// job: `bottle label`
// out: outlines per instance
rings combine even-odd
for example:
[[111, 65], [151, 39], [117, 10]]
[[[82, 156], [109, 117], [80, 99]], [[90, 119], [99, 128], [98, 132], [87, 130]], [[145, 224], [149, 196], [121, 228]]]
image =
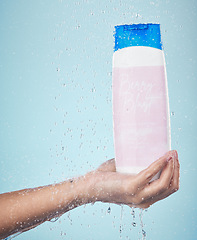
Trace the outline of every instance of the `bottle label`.
[[118, 67], [113, 67], [113, 108], [114, 130], [115, 144], [116, 166], [117, 168], [135, 169], [142, 168], [141, 170], [151, 164], [155, 160], [165, 154], [169, 149], [169, 127], [168, 110], [165, 69], [163, 64], [160, 66], [140, 66]]

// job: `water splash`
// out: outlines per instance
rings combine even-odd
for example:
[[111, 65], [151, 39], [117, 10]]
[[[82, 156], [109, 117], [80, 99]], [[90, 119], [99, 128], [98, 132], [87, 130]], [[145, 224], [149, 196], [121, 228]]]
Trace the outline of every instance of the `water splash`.
[[137, 226], [135, 219], [135, 214], [134, 207], [132, 207], [131, 214], [133, 218], [132, 221], [133, 219], [132, 224], [132, 226], [135, 227]]
[[142, 240], [146, 240], [146, 231], [144, 230], [143, 215], [145, 211], [144, 209], [141, 209], [139, 214], [140, 222], [142, 236]]
[[70, 225], [72, 225], [72, 220], [70, 216], [70, 211], [67, 216], [70, 222]]
[[122, 234], [123, 226], [122, 228], [123, 214], [123, 205], [121, 205], [120, 219], [120, 226], [119, 230], [120, 234], [120, 240], [122, 238]]

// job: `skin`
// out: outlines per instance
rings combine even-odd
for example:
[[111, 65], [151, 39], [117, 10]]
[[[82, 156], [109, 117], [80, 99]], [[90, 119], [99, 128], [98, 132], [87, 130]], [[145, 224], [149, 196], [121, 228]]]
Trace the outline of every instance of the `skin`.
[[[167, 153], [167, 154], [156, 161], [147, 168], [136, 175], [124, 174], [116, 172], [115, 163], [114, 158], [102, 164], [97, 170], [90, 172], [83, 176], [65, 181], [60, 183], [31, 189], [26, 189], [18, 191], [0, 194], [0, 240], [14, 233], [26, 231], [37, 226], [42, 223], [55, 217], [59, 216], [72, 209], [85, 204], [97, 202], [97, 201], [128, 205], [132, 207], [143, 208], [147, 208], [154, 203], [167, 197], [179, 189], [179, 164], [177, 152], [175, 150]], [[151, 182], [151, 178], [161, 171], [160, 178]]]

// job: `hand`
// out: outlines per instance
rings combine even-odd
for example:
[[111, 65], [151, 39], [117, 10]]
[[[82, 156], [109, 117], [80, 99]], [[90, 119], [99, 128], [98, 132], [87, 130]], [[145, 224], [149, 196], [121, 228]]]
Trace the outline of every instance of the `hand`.
[[[80, 177], [72, 179], [59, 183], [31, 189], [25, 189], [18, 191], [0, 194], [0, 240], [16, 232], [26, 231], [35, 226], [60, 215], [76, 207], [97, 201], [108, 202], [120, 204], [126, 204], [133, 207], [147, 208], [154, 203], [168, 196], [179, 189], [179, 165], [177, 151], [170, 151], [164, 156], [136, 175], [123, 174], [116, 172], [115, 163], [114, 159], [108, 161], [101, 165], [97, 170]], [[161, 170], [160, 178], [152, 182], [149, 181]]]
[[[94, 177], [94, 187], [92, 187], [92, 193], [95, 201], [109, 202], [113, 203], [122, 204], [126, 204], [132, 207], [147, 208], [154, 203], [158, 201], [167, 197], [179, 189], [179, 166], [178, 155], [175, 150], [169, 152], [164, 156], [159, 159], [153, 163], [147, 168], [136, 175], [123, 174], [116, 172], [115, 163], [114, 159], [108, 161], [103, 164], [95, 171], [91, 173]], [[156, 174], [161, 171], [160, 178], [151, 182], [150, 181]]]

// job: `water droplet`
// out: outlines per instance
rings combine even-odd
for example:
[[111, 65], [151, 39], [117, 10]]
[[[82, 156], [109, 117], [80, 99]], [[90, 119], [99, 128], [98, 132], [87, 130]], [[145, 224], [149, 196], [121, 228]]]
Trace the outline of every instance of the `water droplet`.
[[110, 76], [112, 76], [112, 72], [108, 72], [108, 76], [112, 77]]
[[138, 12], [136, 15], [136, 18], [142, 17], [141, 16]]
[[60, 218], [58, 217], [52, 219], [48, 220], [51, 222], [55, 222]]
[[143, 228], [142, 230], [142, 233], [143, 237], [146, 237], [146, 232]]
[[133, 207], [132, 206], [131, 215], [133, 216], [133, 220], [132, 225], [134, 227], [136, 227], [137, 223], [136, 225], [135, 218], [135, 212]]
[[132, 208], [131, 213], [134, 217], [135, 215], [135, 213], [134, 208]]
[[79, 23], [75, 28], [75, 29], [79, 29], [81, 26]]
[[135, 227], [137, 226], [136, 222], [132, 222], [132, 226]]
[[107, 211], [109, 213], [111, 213], [111, 208], [109, 207]]
[[67, 234], [65, 232], [61, 231], [61, 236], [65, 236]]

